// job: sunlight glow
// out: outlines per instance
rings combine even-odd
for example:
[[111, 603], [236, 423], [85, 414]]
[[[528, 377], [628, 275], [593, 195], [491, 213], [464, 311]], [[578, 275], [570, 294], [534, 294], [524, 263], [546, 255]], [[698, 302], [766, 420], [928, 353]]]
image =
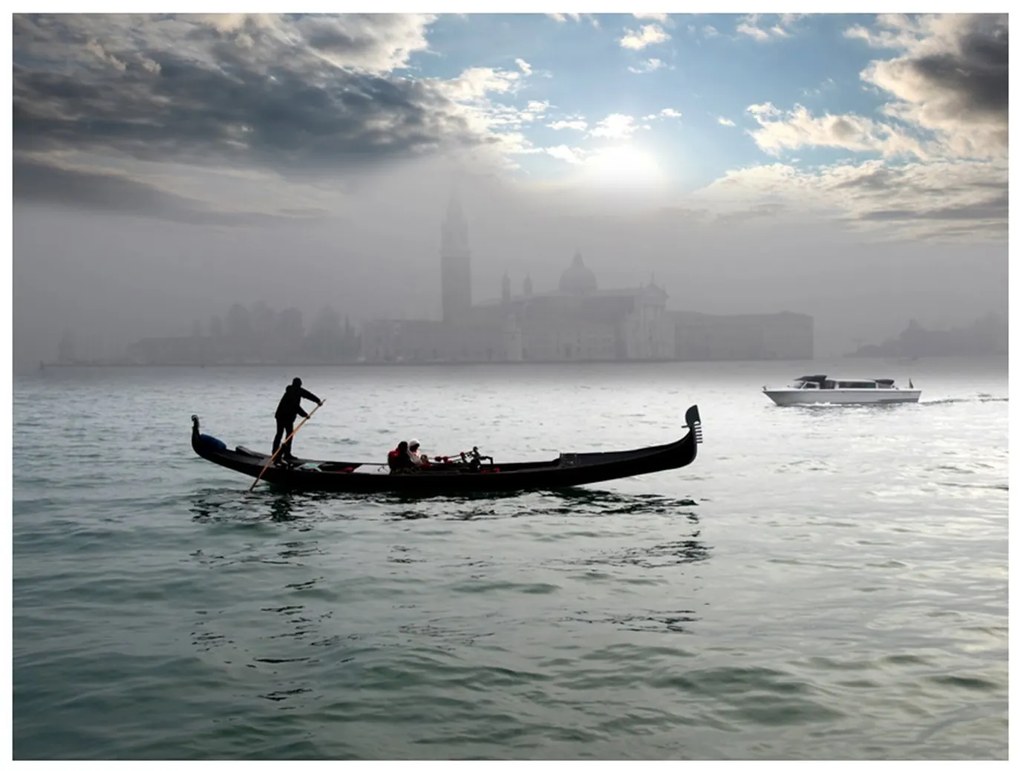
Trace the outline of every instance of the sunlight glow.
[[665, 174], [653, 155], [633, 145], [626, 144], [604, 148], [591, 155], [584, 163], [584, 177], [586, 181], [599, 186], [609, 186], [629, 188], [658, 186], [665, 181]]

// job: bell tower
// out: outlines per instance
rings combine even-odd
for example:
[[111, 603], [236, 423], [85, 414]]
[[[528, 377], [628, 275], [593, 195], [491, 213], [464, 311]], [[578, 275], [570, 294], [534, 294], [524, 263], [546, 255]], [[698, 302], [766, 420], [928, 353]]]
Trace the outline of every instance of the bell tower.
[[447, 322], [462, 319], [471, 306], [471, 271], [467, 227], [458, 197], [454, 194], [450, 198], [445, 219], [441, 226], [441, 242], [440, 249], [441, 263], [442, 319]]

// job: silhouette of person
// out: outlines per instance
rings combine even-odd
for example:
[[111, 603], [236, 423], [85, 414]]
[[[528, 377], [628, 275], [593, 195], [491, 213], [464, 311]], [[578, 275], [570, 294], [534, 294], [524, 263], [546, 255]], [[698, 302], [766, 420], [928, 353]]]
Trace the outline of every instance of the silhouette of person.
[[416, 469], [416, 466], [410, 456], [408, 442], [406, 441], [400, 441], [395, 449], [388, 452], [387, 461], [391, 473], [401, 473]]
[[[276, 423], [276, 433], [273, 443], [273, 455], [280, 447], [281, 440], [285, 437], [289, 437], [294, 430], [294, 424], [297, 416], [307, 417], [308, 415], [301, 406], [301, 398], [316, 402], [319, 406], [323, 402], [315, 395], [302, 387], [302, 380], [296, 377], [286, 389], [284, 394], [281, 398], [275, 413]], [[285, 442], [279, 460], [293, 460], [292, 447], [292, 437]]]

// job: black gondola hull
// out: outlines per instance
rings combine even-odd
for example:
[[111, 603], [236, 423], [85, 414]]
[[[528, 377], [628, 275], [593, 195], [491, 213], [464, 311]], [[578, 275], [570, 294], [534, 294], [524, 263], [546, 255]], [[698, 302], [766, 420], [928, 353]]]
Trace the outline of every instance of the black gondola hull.
[[288, 489], [345, 493], [391, 493], [415, 495], [453, 495], [474, 493], [556, 489], [577, 486], [679, 468], [690, 464], [696, 457], [701, 435], [700, 415], [696, 405], [688, 409], [686, 415], [687, 433], [676, 442], [626, 451], [582, 453], [565, 453], [550, 461], [501, 464], [442, 464], [406, 473], [391, 473], [385, 464], [302, 459], [295, 466], [267, 465], [269, 456], [239, 447], [231, 451], [218, 439], [200, 433], [197, 417], [193, 417], [192, 447], [199, 456], [212, 462], [275, 486]]

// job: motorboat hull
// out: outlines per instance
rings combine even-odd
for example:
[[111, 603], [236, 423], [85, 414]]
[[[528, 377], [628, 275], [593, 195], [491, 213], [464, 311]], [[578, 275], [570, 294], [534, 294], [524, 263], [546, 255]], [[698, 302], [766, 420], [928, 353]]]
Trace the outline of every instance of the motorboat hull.
[[836, 405], [872, 405], [908, 403], [915, 403], [919, 401], [921, 390], [885, 389], [810, 389], [788, 389], [764, 389], [764, 393], [778, 406], [831, 404]]

